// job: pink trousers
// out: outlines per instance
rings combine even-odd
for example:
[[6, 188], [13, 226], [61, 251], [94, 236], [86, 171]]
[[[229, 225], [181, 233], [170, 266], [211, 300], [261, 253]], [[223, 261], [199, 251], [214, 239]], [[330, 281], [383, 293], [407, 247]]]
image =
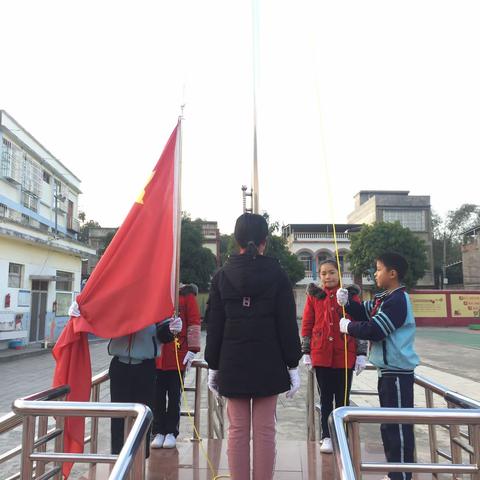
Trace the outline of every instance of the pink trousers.
[[250, 480], [250, 438], [252, 429], [253, 447], [253, 480], [272, 480], [276, 452], [275, 445], [275, 432], [277, 395], [274, 396], [249, 399], [241, 399], [229, 398], [227, 405], [227, 413], [229, 421], [227, 452], [229, 467], [232, 480]]

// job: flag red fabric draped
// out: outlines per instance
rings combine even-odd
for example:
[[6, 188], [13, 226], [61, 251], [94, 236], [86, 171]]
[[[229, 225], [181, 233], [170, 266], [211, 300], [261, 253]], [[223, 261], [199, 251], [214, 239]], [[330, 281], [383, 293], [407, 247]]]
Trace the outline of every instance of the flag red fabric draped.
[[[53, 386], [68, 384], [72, 389], [66, 400], [75, 401], [89, 401], [91, 384], [91, 368], [87, 334], [91, 333], [104, 338], [118, 337], [130, 334], [169, 317], [173, 314], [176, 283], [175, 274], [176, 238], [178, 225], [180, 121], [171, 135], [159, 160], [149, 180], [88, 280], [77, 300], [81, 316], [71, 317], [52, 351], [56, 361]], [[71, 417], [65, 421], [64, 448], [65, 452], [83, 453], [84, 419]], [[68, 477], [72, 464], [64, 464], [63, 475]]]

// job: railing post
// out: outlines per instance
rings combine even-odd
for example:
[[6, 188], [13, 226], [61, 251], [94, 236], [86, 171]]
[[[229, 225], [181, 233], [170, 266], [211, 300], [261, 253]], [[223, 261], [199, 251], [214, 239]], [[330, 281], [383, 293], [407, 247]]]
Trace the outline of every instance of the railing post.
[[[93, 417], [91, 418], [90, 451], [92, 453], [97, 453], [98, 449], [98, 433], [99, 417]], [[91, 402], [99, 402], [100, 390], [100, 384], [97, 384], [92, 387]]]
[[[449, 425], [449, 433], [451, 452], [452, 464], [462, 464], [462, 450], [460, 446], [455, 443], [454, 439], [460, 438], [460, 428], [458, 424]], [[453, 409], [456, 407], [452, 403], [447, 401], [447, 405], [449, 409]], [[454, 474], [452, 474], [452, 479], [457, 480], [457, 476]]]
[[[63, 453], [64, 447], [64, 431], [65, 417], [61, 416], [56, 416], [56, 428], [63, 432], [55, 439], [55, 452]], [[55, 462], [55, 466], [60, 467], [60, 471], [53, 477], [57, 480], [62, 480], [63, 477], [62, 472], [62, 462]]]
[[210, 439], [214, 438], [213, 419], [213, 410], [214, 406], [213, 401], [213, 395], [211, 391], [207, 387], [207, 393], [208, 405], [207, 412], [208, 434], [208, 438]]
[[[480, 425], [474, 425], [471, 429], [471, 436], [470, 440], [473, 448], [473, 459], [472, 463], [478, 466], [476, 467], [480, 469]], [[480, 480], [480, 473], [476, 472], [478, 473], [472, 474], [472, 480]]]
[[359, 426], [358, 422], [349, 422], [346, 424], [348, 437], [348, 441], [350, 448], [351, 456], [355, 472], [355, 476], [357, 479], [361, 479], [361, 450], [359, 430]]
[[35, 417], [29, 415], [24, 417], [23, 421], [22, 444], [21, 471], [20, 479], [25, 480], [29, 480], [32, 478], [33, 468], [33, 463], [30, 458], [30, 456], [33, 451], [35, 432]]
[[[47, 433], [48, 429], [48, 416], [42, 416], [38, 418], [38, 437], [40, 438], [44, 437]], [[45, 471], [45, 463], [37, 461], [36, 464], [35, 473], [36, 477], [41, 476]], [[38, 452], [46, 452], [47, 444], [43, 444], [38, 447]]]
[[196, 366], [195, 381], [195, 387], [194, 410], [194, 426], [192, 440], [194, 441], [198, 441], [197, 435], [197, 431], [199, 435], [200, 429], [201, 405], [201, 388], [202, 368]]
[[144, 436], [142, 440], [141, 444], [135, 456], [134, 461], [131, 472], [131, 478], [134, 480], [143, 480], [145, 477], [145, 468], [146, 436]]
[[307, 436], [309, 441], [315, 441], [316, 437], [315, 412], [315, 380], [313, 370], [309, 370], [307, 373], [308, 380], [307, 387], [306, 409], [307, 411]]
[[[429, 437], [430, 457], [432, 463], [439, 463], [438, 446], [437, 433], [435, 425], [428, 425]], [[425, 387], [426, 407], [429, 408], [434, 408], [433, 391]], [[437, 480], [438, 476], [435, 472], [431, 475]]]

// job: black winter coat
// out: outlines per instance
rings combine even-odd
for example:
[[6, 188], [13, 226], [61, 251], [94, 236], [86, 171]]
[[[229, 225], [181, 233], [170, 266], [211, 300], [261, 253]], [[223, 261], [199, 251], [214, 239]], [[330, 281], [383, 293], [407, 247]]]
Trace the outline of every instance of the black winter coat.
[[290, 380], [287, 368], [296, 368], [302, 355], [296, 318], [296, 309], [292, 290], [288, 277], [276, 259], [260, 255], [255, 258], [244, 255], [232, 255], [224, 267], [217, 272], [212, 280], [206, 314], [207, 334], [205, 357], [210, 369], [219, 370], [218, 380], [219, 392], [223, 397], [244, 398], [261, 397], [275, 395], [290, 389]]

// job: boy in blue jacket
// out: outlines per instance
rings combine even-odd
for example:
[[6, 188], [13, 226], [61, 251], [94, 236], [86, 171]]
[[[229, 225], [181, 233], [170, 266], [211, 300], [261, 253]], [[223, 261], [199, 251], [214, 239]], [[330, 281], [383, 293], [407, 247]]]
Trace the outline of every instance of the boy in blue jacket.
[[[414, 349], [415, 323], [411, 302], [405, 288], [401, 283], [408, 269], [407, 261], [400, 255], [395, 253], [384, 253], [376, 259], [375, 284], [384, 291], [374, 296], [374, 300], [358, 303], [349, 300], [348, 291], [340, 288], [337, 293], [337, 301], [355, 321], [344, 318], [340, 320], [340, 331], [357, 338], [371, 341], [369, 361], [378, 368], [378, 392], [381, 407], [414, 408], [414, 368], [419, 364], [419, 359]], [[387, 462], [397, 462], [414, 463], [414, 442], [413, 425], [381, 424], [381, 434]], [[411, 480], [412, 474], [408, 472], [392, 472], [383, 480]]]

